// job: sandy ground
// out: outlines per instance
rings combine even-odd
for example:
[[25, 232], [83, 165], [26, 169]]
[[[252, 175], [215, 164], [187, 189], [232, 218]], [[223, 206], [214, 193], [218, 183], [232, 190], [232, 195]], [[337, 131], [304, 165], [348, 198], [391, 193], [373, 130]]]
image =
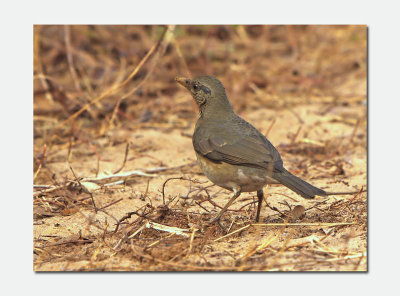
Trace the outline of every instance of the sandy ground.
[[[220, 209], [208, 202], [204, 191], [187, 194], [198, 186], [205, 187], [212, 185], [201, 172], [197, 164], [190, 137], [194, 124], [193, 120], [186, 129], [172, 129], [169, 125], [118, 131], [113, 134], [113, 140], [103, 137], [95, 140], [100, 147], [101, 161], [86, 143], [73, 145], [70, 163], [77, 177], [94, 178], [98, 167], [98, 177], [111, 174], [120, 168], [123, 163], [127, 142], [131, 143], [123, 173], [138, 170], [149, 173], [149, 177], [135, 176], [102, 180], [96, 183], [103, 184], [124, 180], [125, 184], [93, 189], [93, 183], [88, 184], [98, 209], [117, 201], [106, 209], [108, 214], [101, 212], [95, 213], [88, 194], [79, 189], [79, 184], [51, 192], [35, 198], [34, 209], [35, 221], [34, 230], [35, 270], [41, 271], [52, 270], [366, 270], [366, 252], [367, 212], [366, 193], [332, 196], [309, 201], [304, 199], [282, 186], [274, 185], [267, 188], [265, 196], [270, 207], [263, 206], [261, 225], [253, 226], [216, 241], [226, 233], [218, 227], [204, 228], [204, 222]], [[366, 187], [366, 123], [365, 118], [358, 121], [350, 115], [365, 113], [366, 106], [335, 108], [322, 114], [323, 106], [317, 104], [276, 112], [266, 109], [240, 114], [265, 134], [275, 119], [268, 138], [280, 149], [286, 168], [317, 186], [331, 192], [356, 191]], [[248, 205], [255, 197], [255, 193], [244, 193], [231, 208], [240, 212], [229, 211], [224, 217], [223, 222], [229, 234], [252, 223], [255, 215], [255, 204]], [[124, 221], [124, 230], [131, 234], [150, 221], [169, 226], [188, 230], [189, 237], [158, 230], [145, 228], [128, 243], [123, 243], [116, 250], [112, 249], [124, 235], [121, 228], [115, 233], [116, 223], [112, 217], [119, 219], [136, 210], [141, 215], [148, 213], [148, 218], [135, 215]], [[59, 183], [63, 184], [63, 179], [74, 180], [67, 161], [68, 147], [60, 148], [52, 156], [53, 161], [47, 163], [48, 171], [60, 178]], [[296, 205], [303, 205], [307, 210], [304, 218], [288, 223], [302, 223], [275, 227], [273, 223], [285, 223], [285, 217], [270, 208], [275, 207], [285, 214]], [[214, 203], [223, 206], [230, 196], [230, 192], [213, 185], [207, 189]], [[182, 177], [192, 180], [170, 180], [165, 187], [165, 198], [169, 208], [163, 212], [162, 190], [164, 181], [174, 177]], [[293, 145], [287, 135], [295, 134], [300, 126], [302, 127]], [[301, 118], [308, 118], [306, 123], [300, 124]], [[186, 96], [183, 91], [179, 96]], [[322, 223], [339, 223], [330, 225]], [[293, 116], [294, 111], [299, 117]]]

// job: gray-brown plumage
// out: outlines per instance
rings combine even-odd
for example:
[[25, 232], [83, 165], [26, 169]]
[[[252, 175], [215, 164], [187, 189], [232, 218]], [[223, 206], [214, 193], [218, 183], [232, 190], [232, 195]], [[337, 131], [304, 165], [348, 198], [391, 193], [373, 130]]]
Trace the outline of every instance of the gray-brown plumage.
[[235, 114], [229, 101], [222, 83], [217, 78], [210, 76], [201, 76], [192, 80], [187, 78], [176, 78], [176, 81], [190, 91], [199, 108], [199, 116], [193, 136], [193, 144], [201, 169], [210, 180], [217, 185], [234, 192], [233, 196], [224, 208], [212, 221], [218, 220], [235, 199], [243, 192], [257, 191], [258, 205], [256, 220], [258, 221], [263, 197], [263, 188], [266, 184], [279, 183], [284, 185], [305, 198], [312, 198], [316, 195], [325, 196], [326, 192], [306, 182], [292, 174], [283, 167], [283, 162], [279, 153], [266, 137], [250, 124]]

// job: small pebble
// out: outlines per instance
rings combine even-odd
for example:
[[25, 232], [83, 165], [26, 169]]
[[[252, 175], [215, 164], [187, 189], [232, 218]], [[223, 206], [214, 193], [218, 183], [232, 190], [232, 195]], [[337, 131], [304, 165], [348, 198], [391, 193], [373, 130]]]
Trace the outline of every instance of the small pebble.
[[292, 219], [297, 220], [303, 217], [304, 215], [305, 217], [305, 209], [302, 205], [298, 205], [294, 207], [291, 213], [291, 215]]

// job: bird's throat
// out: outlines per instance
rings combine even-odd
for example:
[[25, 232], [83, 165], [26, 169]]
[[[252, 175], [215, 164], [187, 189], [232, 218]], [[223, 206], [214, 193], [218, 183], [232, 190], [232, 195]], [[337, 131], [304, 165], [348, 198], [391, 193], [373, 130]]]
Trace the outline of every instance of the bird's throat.
[[235, 114], [231, 105], [227, 99], [216, 99], [218, 100], [214, 100], [211, 102], [205, 102], [204, 104], [200, 105], [199, 106], [199, 118], [208, 119], [222, 119], [231, 116]]

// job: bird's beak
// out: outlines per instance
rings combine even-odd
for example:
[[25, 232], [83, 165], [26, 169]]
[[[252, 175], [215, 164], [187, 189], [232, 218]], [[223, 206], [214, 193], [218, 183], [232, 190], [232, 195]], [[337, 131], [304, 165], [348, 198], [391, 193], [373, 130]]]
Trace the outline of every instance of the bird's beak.
[[183, 77], [176, 77], [175, 80], [180, 84], [186, 88], [189, 89], [189, 87], [191, 83], [191, 79]]

